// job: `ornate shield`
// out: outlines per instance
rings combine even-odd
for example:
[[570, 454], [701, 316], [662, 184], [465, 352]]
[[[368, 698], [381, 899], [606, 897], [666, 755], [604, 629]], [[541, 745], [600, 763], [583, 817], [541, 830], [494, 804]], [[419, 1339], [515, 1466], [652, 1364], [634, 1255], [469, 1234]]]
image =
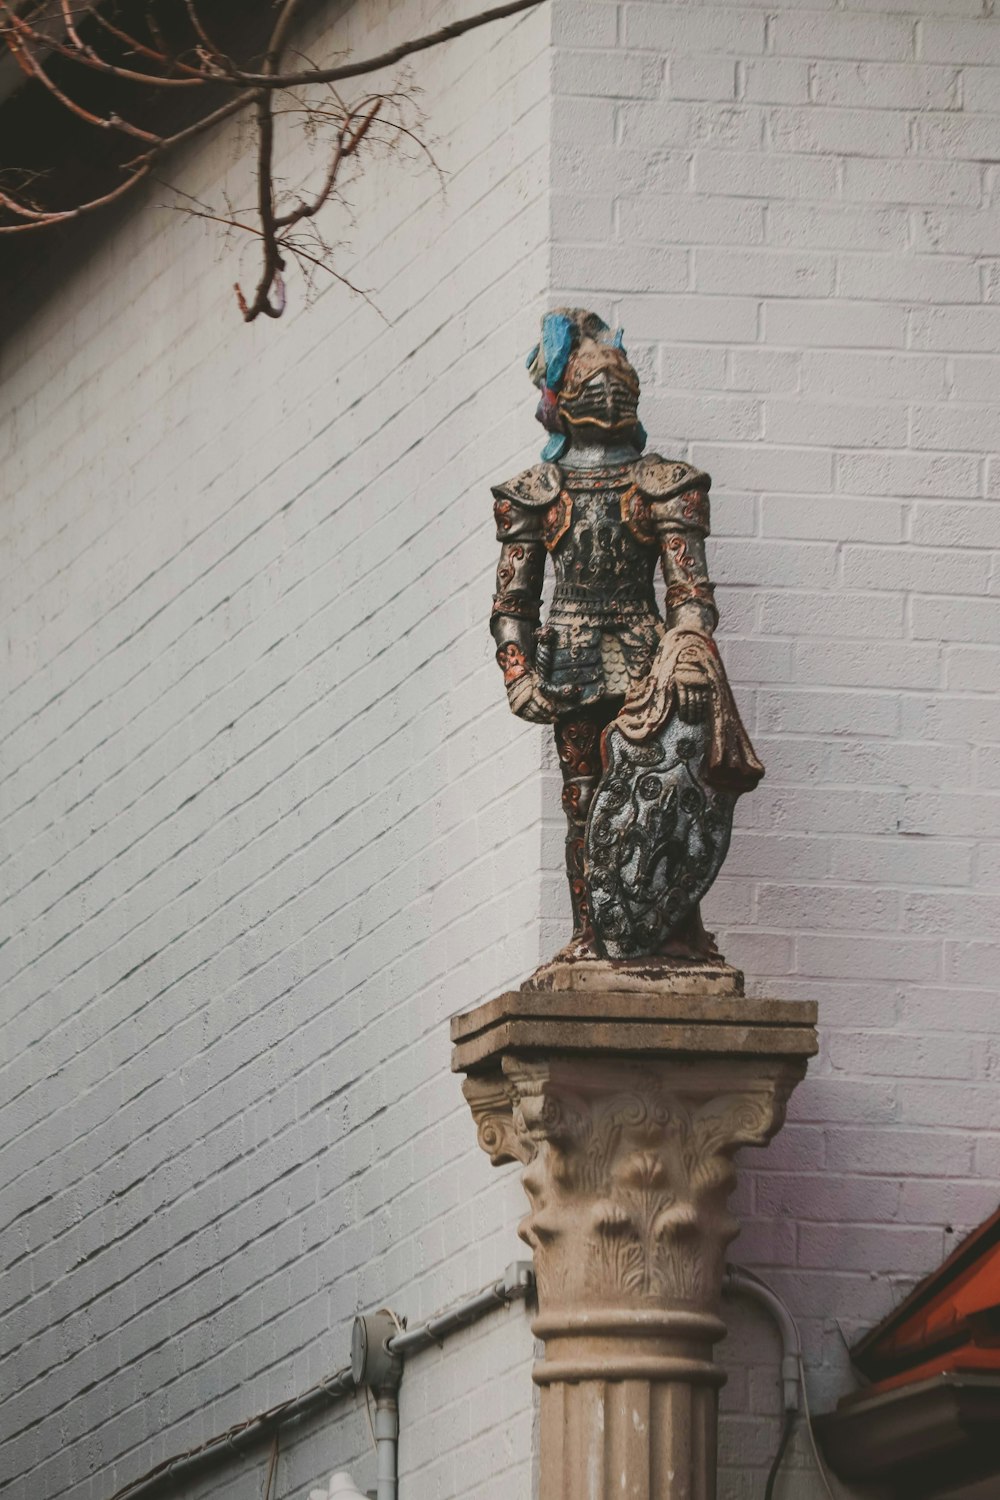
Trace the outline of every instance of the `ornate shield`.
[[709, 731], [707, 724], [687, 724], [674, 712], [662, 728], [643, 743], [633, 743], [612, 725], [606, 733], [607, 767], [593, 799], [586, 830], [585, 869], [593, 929], [600, 946], [611, 959], [655, 954], [711, 887], [729, 847], [736, 793], [707, 786], [700, 773]]

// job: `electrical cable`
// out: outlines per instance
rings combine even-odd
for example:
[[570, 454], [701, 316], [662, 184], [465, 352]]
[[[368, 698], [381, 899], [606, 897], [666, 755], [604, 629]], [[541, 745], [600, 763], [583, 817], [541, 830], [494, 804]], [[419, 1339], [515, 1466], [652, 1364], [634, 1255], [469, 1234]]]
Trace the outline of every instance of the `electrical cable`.
[[[749, 1283], [754, 1283], [766, 1293], [764, 1303], [772, 1302], [783, 1313], [794, 1336], [794, 1347], [786, 1347], [786, 1332], [782, 1328], [774, 1305], [768, 1309], [778, 1323], [786, 1353], [797, 1372], [798, 1382], [811, 1449], [817, 1470], [829, 1500], [839, 1500], [830, 1482], [828, 1469], [821, 1456], [814, 1431], [802, 1355], [802, 1341], [797, 1322], [784, 1300], [766, 1280], [755, 1273], [736, 1266], [729, 1266], [727, 1270], [727, 1286], [730, 1290], [754, 1295], [753, 1288]], [[793, 1402], [796, 1396], [786, 1388], [786, 1418], [778, 1448], [767, 1483], [764, 1500], [772, 1500], [774, 1486], [790, 1438], [796, 1412]]]
[[200, 1444], [164, 1460], [140, 1478], [117, 1490], [110, 1500], [121, 1500], [150, 1490], [179, 1470], [219, 1456], [226, 1448], [238, 1455], [240, 1445], [258, 1441], [272, 1431], [277, 1424], [309, 1414], [326, 1399], [336, 1400], [354, 1392], [354, 1383], [349, 1366], [321, 1380], [301, 1394], [240, 1422]]
[[821, 1457], [816, 1440], [806, 1385], [804, 1365], [800, 1353], [799, 1360], [800, 1376], [807, 1429], [816, 1466], [825, 1487], [829, 1500], [837, 1500], [829, 1480], [827, 1468]]
[[372, 1451], [377, 1453], [377, 1441], [371, 1407], [371, 1393], [369, 1387], [364, 1385], [365, 1407], [371, 1440]]
[[267, 1472], [265, 1490], [263, 1500], [271, 1500], [272, 1492], [272, 1484], [276, 1477], [279, 1455], [280, 1428], [276, 1428], [272, 1447], [270, 1460]]
[[784, 1457], [796, 1423], [797, 1413], [793, 1410], [786, 1410], [778, 1447], [767, 1478], [764, 1494], [764, 1500], [773, 1500], [775, 1486]]

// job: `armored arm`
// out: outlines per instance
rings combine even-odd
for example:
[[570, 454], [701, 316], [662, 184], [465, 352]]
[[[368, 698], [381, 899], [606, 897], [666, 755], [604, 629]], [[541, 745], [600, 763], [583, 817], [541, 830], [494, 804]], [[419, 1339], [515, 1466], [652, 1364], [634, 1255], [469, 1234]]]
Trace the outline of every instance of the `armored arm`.
[[711, 483], [710, 476], [685, 463], [666, 460], [654, 455], [643, 460], [637, 468], [637, 483], [648, 500], [661, 553], [661, 563], [666, 586], [666, 610], [668, 627], [695, 630], [707, 635], [713, 634], [718, 617], [705, 557], [705, 540], [710, 530], [708, 493]]
[[[666, 621], [669, 631], [695, 632], [700, 637], [712, 637], [719, 617], [714, 601], [714, 587], [709, 577], [705, 554], [705, 540], [709, 532], [709, 475], [685, 463], [669, 461], [654, 455], [644, 459], [637, 469], [637, 484], [648, 501], [661, 554], [661, 564], [666, 586]], [[701, 657], [708, 646], [693, 639], [690, 647], [680, 653], [676, 673], [680, 717], [693, 721], [704, 718], [709, 706], [709, 676]]]
[[562, 475], [556, 464], [542, 463], [493, 489], [494, 511], [501, 550], [490, 628], [497, 646], [497, 660], [503, 672], [509, 705], [517, 716], [533, 722], [554, 722], [559, 712], [553, 694], [543, 683], [536, 653], [536, 645], [546, 550], [544, 540], [544, 516], [561, 493]]
[[534, 662], [535, 632], [538, 626], [544, 569], [545, 550], [541, 535], [540, 514], [528, 510], [505, 497], [495, 500], [494, 512], [501, 549], [491, 616], [491, 632], [497, 645], [497, 659], [503, 671], [505, 684], [509, 687], [527, 674]]

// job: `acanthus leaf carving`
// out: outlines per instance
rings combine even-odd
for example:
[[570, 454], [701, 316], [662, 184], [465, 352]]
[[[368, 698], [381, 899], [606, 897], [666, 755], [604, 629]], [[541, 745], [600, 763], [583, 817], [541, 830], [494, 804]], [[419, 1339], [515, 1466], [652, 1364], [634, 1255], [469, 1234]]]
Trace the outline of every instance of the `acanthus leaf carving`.
[[526, 1162], [522, 1180], [531, 1207], [518, 1232], [534, 1249], [542, 1309], [563, 1305], [682, 1304], [712, 1309], [718, 1300], [725, 1249], [739, 1228], [726, 1203], [735, 1183], [734, 1154], [741, 1145], [764, 1143], [778, 1126], [788, 1089], [766, 1070], [755, 1078], [711, 1074], [700, 1089], [688, 1074], [652, 1062], [562, 1058], [552, 1062], [506, 1056], [503, 1063], [510, 1127], [500, 1159]]
[[522, 1138], [514, 1128], [509, 1092], [500, 1077], [495, 1075], [477, 1075], [465, 1078], [462, 1088], [476, 1124], [478, 1145], [489, 1157], [492, 1165], [496, 1166], [515, 1161], [528, 1162], [530, 1158]]

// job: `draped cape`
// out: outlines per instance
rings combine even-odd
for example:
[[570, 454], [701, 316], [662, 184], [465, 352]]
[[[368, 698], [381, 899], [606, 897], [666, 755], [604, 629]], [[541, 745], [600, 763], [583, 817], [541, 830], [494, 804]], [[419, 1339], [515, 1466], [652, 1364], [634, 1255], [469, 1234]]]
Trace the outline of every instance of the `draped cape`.
[[631, 742], [642, 743], [657, 733], [677, 709], [677, 668], [698, 665], [707, 677], [711, 694], [710, 729], [701, 774], [708, 785], [739, 794], [753, 790], [764, 774], [764, 768], [755, 753], [736, 706], [726, 673], [714, 641], [702, 632], [684, 628], [668, 631], [663, 637], [648, 676], [633, 687], [612, 726]]

